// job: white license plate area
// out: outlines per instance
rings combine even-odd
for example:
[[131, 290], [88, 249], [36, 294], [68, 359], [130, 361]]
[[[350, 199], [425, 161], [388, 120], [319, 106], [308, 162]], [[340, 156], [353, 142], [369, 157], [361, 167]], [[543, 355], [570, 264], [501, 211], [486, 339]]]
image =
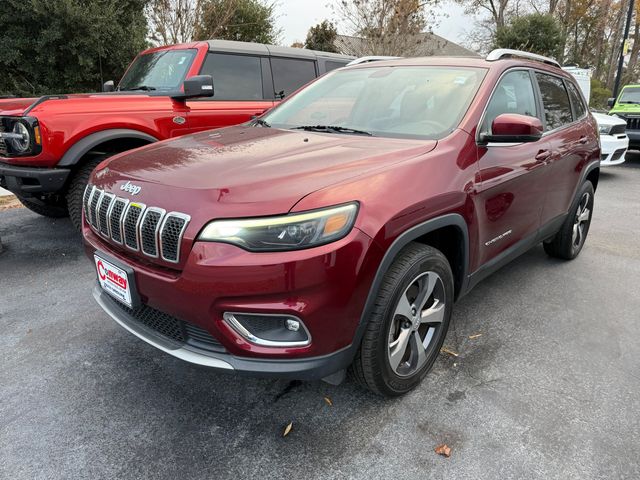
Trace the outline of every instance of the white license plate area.
[[95, 263], [97, 271], [98, 281], [102, 289], [119, 301], [132, 308], [132, 301], [130, 283], [127, 272], [121, 268], [104, 259], [97, 255], [94, 255]]

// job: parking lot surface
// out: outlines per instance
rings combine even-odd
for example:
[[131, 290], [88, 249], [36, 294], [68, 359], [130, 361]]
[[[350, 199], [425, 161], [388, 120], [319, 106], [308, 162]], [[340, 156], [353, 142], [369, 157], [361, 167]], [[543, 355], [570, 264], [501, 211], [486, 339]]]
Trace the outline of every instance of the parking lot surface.
[[[457, 304], [445, 347], [457, 356], [444, 352], [419, 389], [400, 399], [383, 401], [347, 381], [342, 386], [241, 377], [194, 367], [152, 348], [118, 326], [97, 307], [91, 294], [95, 275], [69, 222], [42, 218], [22, 208], [0, 212], [0, 236], [5, 246], [0, 264], [0, 479], [286, 478], [324, 479], [335, 478], [461, 479], [536, 478], [581, 479], [592, 478], [640, 479], [640, 157], [633, 153], [625, 165], [604, 171], [601, 177], [590, 234], [582, 254], [573, 262], [552, 261], [538, 246], [479, 285]], [[452, 448], [450, 459], [434, 454], [434, 447], [444, 442]], [[283, 428], [292, 421], [292, 431], [283, 438]]]

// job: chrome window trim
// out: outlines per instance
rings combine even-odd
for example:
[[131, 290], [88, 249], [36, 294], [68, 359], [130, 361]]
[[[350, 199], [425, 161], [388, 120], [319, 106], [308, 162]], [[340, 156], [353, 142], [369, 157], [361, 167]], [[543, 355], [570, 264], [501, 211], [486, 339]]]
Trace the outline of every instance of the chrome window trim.
[[[139, 253], [140, 249], [139, 226], [146, 209], [146, 205], [141, 203], [134, 202], [130, 202], [127, 206], [125, 212], [122, 217], [121, 222], [121, 230], [123, 234], [123, 243], [124, 247], [130, 250]], [[141, 208], [140, 216], [139, 214], [135, 227], [136, 244], [137, 248], [133, 248], [127, 245], [126, 238], [125, 223], [127, 216], [129, 212], [133, 206]]]
[[[251, 343], [262, 346], [271, 347], [299, 347], [308, 346], [312, 342], [311, 334], [302, 320], [297, 316], [289, 314], [269, 314], [250, 312], [223, 312], [223, 319], [229, 326], [246, 340]], [[245, 328], [234, 315], [247, 315], [267, 317], [285, 317], [298, 321], [304, 330], [307, 336], [307, 340], [303, 341], [287, 342], [281, 342], [263, 339], [254, 335]]]
[[[189, 223], [191, 219], [191, 216], [178, 212], [173, 211], [166, 214], [162, 222], [159, 232], [158, 239], [159, 237], [160, 258], [165, 261], [170, 263], [177, 264], [180, 262], [181, 245], [184, 234]], [[174, 217], [186, 220], [181, 230], [177, 240], [177, 247], [176, 258], [175, 260], [165, 258], [163, 250], [162, 233], [164, 230], [167, 221], [170, 217]]]
[[[106, 238], [111, 238], [110, 214], [114, 204], [116, 196], [112, 193], [103, 192], [100, 202], [100, 204], [107, 198], [111, 198], [111, 202], [106, 212], [107, 232], [106, 236], [103, 232], [101, 228], [98, 228], [98, 233], [102, 236]], [[100, 221], [100, 208], [97, 209], [98, 220]]]
[[[140, 251], [145, 255], [152, 258], [159, 258], [160, 252], [159, 245], [160, 241], [159, 237], [160, 227], [164, 219], [165, 213], [166, 215], [166, 210], [161, 208], [155, 207], [147, 207], [141, 216], [141, 220], [138, 227], [138, 238], [140, 239], [139, 244]], [[156, 254], [154, 255], [148, 253], [144, 251], [144, 244], [142, 241], [142, 228], [145, 222], [147, 215], [151, 212], [155, 212], [160, 214], [160, 218], [155, 228], [154, 236], [156, 249]]]

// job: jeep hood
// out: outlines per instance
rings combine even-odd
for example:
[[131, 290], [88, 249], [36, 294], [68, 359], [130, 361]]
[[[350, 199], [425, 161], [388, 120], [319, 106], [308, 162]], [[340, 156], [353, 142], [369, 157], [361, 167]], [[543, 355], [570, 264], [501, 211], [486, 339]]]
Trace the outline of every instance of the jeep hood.
[[[114, 157], [100, 165], [92, 179], [93, 183], [122, 197], [169, 210], [177, 210], [193, 216], [204, 209], [207, 218], [274, 214], [287, 212], [303, 197], [319, 189], [383, 168], [390, 168], [397, 163], [431, 151], [436, 145], [436, 141], [380, 138], [354, 135], [315, 133], [268, 128], [239, 126], [225, 129], [204, 132], [154, 144]], [[120, 189], [127, 181], [141, 187], [139, 194], [133, 196]]]

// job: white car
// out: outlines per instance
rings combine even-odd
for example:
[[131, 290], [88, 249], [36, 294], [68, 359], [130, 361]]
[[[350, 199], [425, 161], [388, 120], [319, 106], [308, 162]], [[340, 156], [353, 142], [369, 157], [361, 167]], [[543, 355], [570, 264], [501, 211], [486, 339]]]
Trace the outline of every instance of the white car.
[[595, 118], [599, 128], [601, 145], [601, 166], [610, 166], [622, 164], [625, 160], [625, 155], [629, 145], [629, 139], [625, 132], [626, 128], [626, 122], [618, 117], [600, 113], [592, 112], [593, 117]]

